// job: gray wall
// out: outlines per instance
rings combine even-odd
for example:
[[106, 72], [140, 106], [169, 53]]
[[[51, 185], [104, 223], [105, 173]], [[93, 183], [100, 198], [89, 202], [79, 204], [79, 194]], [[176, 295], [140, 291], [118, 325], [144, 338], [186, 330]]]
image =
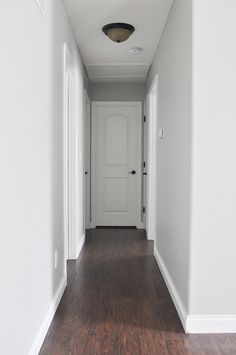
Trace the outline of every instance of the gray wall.
[[[1, 94], [0, 117], [0, 154], [1, 166], [0, 205], [1, 216], [0, 231], [0, 275], [2, 291], [0, 305], [1, 322], [0, 331], [0, 353], [6, 355], [24, 355], [28, 353], [38, 334], [51, 306], [55, 303], [57, 292], [61, 291], [64, 281], [63, 185], [63, 50], [63, 44], [66, 40], [72, 54], [74, 67], [78, 75], [78, 84], [77, 88], [78, 108], [76, 124], [77, 128], [73, 130], [73, 145], [77, 147], [77, 157], [74, 161], [77, 165], [77, 173], [74, 179], [79, 187], [74, 195], [78, 208], [75, 212], [77, 222], [74, 228], [78, 246], [82, 236], [81, 232], [83, 220], [83, 168], [79, 158], [83, 148], [82, 130], [83, 114], [83, 66], [78, 54], [76, 42], [61, 1], [50, 0], [45, 2], [46, 10], [45, 19], [34, 1], [14, 1], [14, 11], [12, 1], [1, 2], [0, 23], [5, 30], [2, 39], [2, 47], [7, 49], [1, 53], [1, 73], [0, 90]], [[54, 268], [54, 251], [58, 251], [58, 266]]]
[[164, 139], [158, 141], [158, 160], [157, 225], [156, 245], [185, 309], [188, 307], [188, 282], [189, 260], [190, 216], [190, 188], [191, 168], [190, 164], [191, 154], [191, 55], [192, 40], [191, 35], [192, 28], [191, 0], [175, 0], [172, 7], [168, 20], [148, 77], [147, 86], [148, 90], [155, 75], [158, 74], [159, 87], [158, 118], [158, 128], [164, 128]]
[[190, 313], [198, 315], [220, 315], [227, 318], [227, 315], [233, 315], [234, 332], [236, 328], [236, 220], [236, 165], [235, 161], [236, 145], [235, 133], [236, 129], [236, 72], [235, 68], [236, 58], [235, 36], [236, 32], [236, 24], [235, 20], [236, 6], [236, 1], [207, 0], [194, 0], [194, 43], [193, 118], [193, 158], [192, 211], [191, 292]]
[[92, 101], [144, 101], [145, 93], [145, 83], [93, 83], [90, 87], [90, 96]]

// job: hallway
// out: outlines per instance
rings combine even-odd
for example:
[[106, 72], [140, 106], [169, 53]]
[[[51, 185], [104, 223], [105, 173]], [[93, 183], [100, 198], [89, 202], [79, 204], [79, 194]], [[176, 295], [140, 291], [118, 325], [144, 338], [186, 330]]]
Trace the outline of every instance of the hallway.
[[236, 212], [236, 138], [236, 69], [235, 22], [236, 0], [25, 0], [0, 1], [0, 18], [2, 41], [0, 96], [0, 158], [1, 164], [0, 217], [0, 254], [1, 286], [0, 309], [0, 355], [177, 355], [236, 355]]
[[101, 228], [87, 232], [86, 242], [78, 261], [68, 261], [68, 285], [39, 355], [99, 355], [103, 354], [116, 355], [132, 354], [179, 355], [230, 355], [236, 354], [236, 335], [185, 335], [179, 319], [153, 255], [153, 242], [147, 241], [143, 231], [134, 229], [104, 229]]

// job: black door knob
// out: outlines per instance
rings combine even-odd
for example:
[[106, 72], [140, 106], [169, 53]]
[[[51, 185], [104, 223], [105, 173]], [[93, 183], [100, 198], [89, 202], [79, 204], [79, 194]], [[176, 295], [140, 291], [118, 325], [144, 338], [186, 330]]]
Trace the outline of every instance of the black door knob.
[[128, 173], [134, 175], [137, 173], [135, 172], [137, 171], [133, 170]]

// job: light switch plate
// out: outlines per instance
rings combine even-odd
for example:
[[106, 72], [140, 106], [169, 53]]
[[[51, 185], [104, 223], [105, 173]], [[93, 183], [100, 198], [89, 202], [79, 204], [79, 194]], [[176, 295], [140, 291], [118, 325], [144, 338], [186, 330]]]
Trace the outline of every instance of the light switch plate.
[[44, 17], [46, 16], [45, 7], [45, 0], [34, 0], [39, 9], [41, 13]]
[[54, 268], [57, 269], [58, 263], [58, 251], [55, 251], [54, 254]]
[[158, 135], [160, 139], [163, 139], [164, 135], [164, 129], [163, 128], [159, 128], [158, 131]]

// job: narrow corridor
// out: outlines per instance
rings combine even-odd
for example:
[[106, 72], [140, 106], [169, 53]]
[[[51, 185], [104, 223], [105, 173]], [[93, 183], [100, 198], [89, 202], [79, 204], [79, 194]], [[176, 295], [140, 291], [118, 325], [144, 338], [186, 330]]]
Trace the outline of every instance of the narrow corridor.
[[227, 355], [236, 354], [236, 335], [185, 335], [176, 311], [155, 260], [153, 256], [153, 242], [147, 241], [144, 232], [136, 229], [114, 229], [108, 228], [92, 230], [87, 233], [86, 242], [78, 261], [68, 262], [68, 286], [50, 328], [40, 353], [42, 355], [97, 355], [106, 354], [113, 355], [138, 354], [183, 355], [187, 354], [200, 355]]

